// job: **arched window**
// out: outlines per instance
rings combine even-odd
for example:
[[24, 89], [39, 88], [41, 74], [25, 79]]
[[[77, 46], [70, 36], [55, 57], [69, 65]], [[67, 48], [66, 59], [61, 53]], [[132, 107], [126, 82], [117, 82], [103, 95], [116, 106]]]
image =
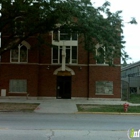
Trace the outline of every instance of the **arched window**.
[[10, 62], [13, 63], [27, 63], [28, 61], [28, 50], [30, 47], [28, 43], [24, 41], [22, 43], [18, 45], [18, 47], [11, 49]]
[[105, 64], [105, 47], [101, 45], [97, 44], [99, 45], [96, 45], [96, 54], [97, 58], [96, 63], [99, 64]]
[[21, 16], [17, 17], [16, 17], [13, 24], [14, 24], [14, 32], [15, 36], [24, 36], [25, 34], [25, 25], [24, 18]]
[[112, 45], [112, 47], [110, 46], [109, 48], [111, 49], [109, 49], [105, 46], [101, 44], [97, 44], [96, 47], [96, 59], [97, 57], [96, 62], [98, 64], [113, 64], [113, 60], [114, 50], [115, 49]]

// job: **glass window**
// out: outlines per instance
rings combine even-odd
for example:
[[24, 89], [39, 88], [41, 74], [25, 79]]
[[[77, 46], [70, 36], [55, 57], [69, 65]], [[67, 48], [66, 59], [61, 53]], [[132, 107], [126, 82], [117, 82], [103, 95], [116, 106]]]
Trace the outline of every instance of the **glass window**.
[[72, 46], [72, 63], [77, 63], [77, 46]]
[[[66, 63], [69, 64], [76, 64], [77, 62], [77, 46], [66, 46]], [[62, 63], [62, 46], [56, 46], [52, 48], [53, 53], [51, 54], [53, 55], [52, 58], [53, 59], [52, 62], [55, 63], [59, 64]]]
[[69, 41], [70, 40], [74, 40], [74, 41], [78, 39], [78, 37], [77, 32], [72, 32], [69, 30], [65, 29], [61, 29], [59, 32], [59, 30], [55, 31], [53, 31], [53, 40], [59, 41], [60, 40], [65, 40]]
[[11, 62], [22, 62], [20, 63], [25, 62], [29, 61], [28, 60], [28, 50], [26, 46], [20, 44], [19, 46], [13, 49], [11, 49], [11, 58], [10, 56]]
[[71, 35], [69, 34], [71, 33], [68, 33], [63, 30], [60, 32], [60, 40], [70, 40]]
[[58, 63], [58, 46], [54, 46], [53, 49], [53, 63]]
[[77, 32], [73, 32], [72, 35], [72, 40], [77, 40]]
[[105, 55], [104, 57], [105, 53], [104, 48], [103, 47], [99, 47], [97, 50], [97, 55], [96, 53], [97, 57], [97, 60], [96, 60], [98, 64], [104, 64], [105, 62]]
[[18, 62], [18, 48], [15, 48], [11, 50], [11, 61], [14, 62]]
[[20, 62], [27, 62], [27, 48], [24, 46], [23, 45], [20, 49]]
[[70, 58], [70, 48], [69, 48], [67, 49], [66, 50], [66, 63], [70, 64], [71, 63]]
[[59, 62], [57, 63], [62, 63], [62, 47], [60, 47], [59, 51], [58, 49], [59, 55]]
[[113, 50], [112, 52], [105, 47], [105, 46], [99, 44], [95, 45], [97, 46], [96, 49], [96, 63], [99, 64], [112, 64], [113, 62]]
[[59, 40], [58, 35], [58, 31], [53, 31], [53, 40], [59, 41], [57, 40]]
[[23, 19], [18, 18], [20, 19], [16, 19], [15, 24], [14, 32], [16, 36], [23, 36], [25, 33], [25, 28], [24, 21], [21, 20]]
[[9, 92], [16, 93], [26, 93], [27, 91], [27, 80], [16, 80], [12, 79], [11, 81], [10, 79], [9, 86]]

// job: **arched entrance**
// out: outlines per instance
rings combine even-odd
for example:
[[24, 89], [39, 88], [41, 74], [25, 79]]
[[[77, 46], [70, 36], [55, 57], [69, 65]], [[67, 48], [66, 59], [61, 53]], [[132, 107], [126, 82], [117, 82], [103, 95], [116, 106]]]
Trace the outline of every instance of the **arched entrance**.
[[75, 75], [74, 71], [71, 69], [67, 67], [66, 66], [66, 70], [64, 71], [62, 71], [61, 67], [59, 68], [54, 71], [54, 75], [57, 75], [57, 83], [56, 87], [57, 89], [56, 94], [56, 98], [59, 99], [71, 99], [71, 87], [72, 79], [72, 75]]

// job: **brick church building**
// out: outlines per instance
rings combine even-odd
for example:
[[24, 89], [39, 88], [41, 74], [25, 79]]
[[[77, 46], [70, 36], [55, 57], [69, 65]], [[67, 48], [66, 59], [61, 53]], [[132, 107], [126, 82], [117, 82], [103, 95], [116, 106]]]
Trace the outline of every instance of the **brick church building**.
[[[44, 36], [45, 40], [54, 46], [52, 47], [44, 44], [40, 45], [36, 37], [34, 36], [29, 37], [28, 39], [23, 41], [15, 48], [7, 51], [1, 56], [0, 69], [0, 86], [1, 96], [11, 96], [15, 97], [28, 95], [30, 97], [50, 97], [66, 99], [77, 98], [110, 98], [121, 99], [121, 83], [120, 76], [121, 72], [120, 67], [120, 59], [114, 59], [113, 62], [116, 66], [115, 67], [111, 67], [107, 65], [104, 57], [99, 61], [93, 59], [93, 55], [86, 51], [83, 46], [80, 42], [77, 34], [73, 33], [69, 34], [62, 31], [58, 31], [56, 32], [52, 32]], [[104, 52], [104, 46], [97, 45], [96, 53], [99, 54], [98, 51], [103, 50]], [[6, 36], [2, 36], [2, 40], [1, 47], [7, 41], [8, 37]]]

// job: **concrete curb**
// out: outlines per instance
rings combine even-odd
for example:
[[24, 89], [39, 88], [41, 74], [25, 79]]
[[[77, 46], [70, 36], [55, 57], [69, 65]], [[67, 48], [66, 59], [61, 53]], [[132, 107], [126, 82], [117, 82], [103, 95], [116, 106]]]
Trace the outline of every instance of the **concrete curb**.
[[98, 114], [111, 115], [140, 115], [140, 113], [127, 113], [113, 112], [78, 112], [75, 114]]

